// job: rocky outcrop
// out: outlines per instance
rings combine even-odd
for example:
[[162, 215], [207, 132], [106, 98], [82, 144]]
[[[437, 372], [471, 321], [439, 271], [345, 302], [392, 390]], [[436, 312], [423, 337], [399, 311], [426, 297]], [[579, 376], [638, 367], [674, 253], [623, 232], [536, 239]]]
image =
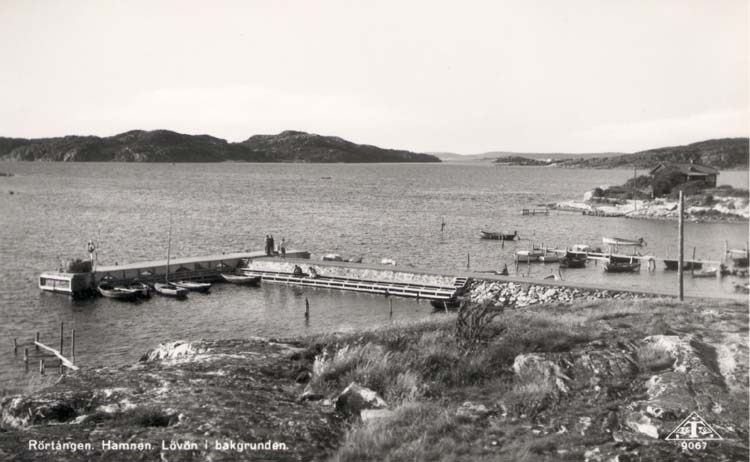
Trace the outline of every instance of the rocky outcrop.
[[387, 403], [374, 391], [361, 386], [356, 383], [352, 382], [339, 394], [335, 401], [336, 410], [346, 415], [359, 415], [361, 411], [371, 409], [383, 409], [387, 407]]
[[590, 301], [609, 298], [620, 299], [635, 299], [648, 297], [648, 295], [612, 290], [591, 290], [565, 287], [518, 283], [510, 282], [506, 283], [485, 281], [475, 281], [470, 284], [468, 291], [468, 300], [473, 303], [499, 306], [525, 307], [531, 305], [549, 303], [571, 303], [575, 301]]

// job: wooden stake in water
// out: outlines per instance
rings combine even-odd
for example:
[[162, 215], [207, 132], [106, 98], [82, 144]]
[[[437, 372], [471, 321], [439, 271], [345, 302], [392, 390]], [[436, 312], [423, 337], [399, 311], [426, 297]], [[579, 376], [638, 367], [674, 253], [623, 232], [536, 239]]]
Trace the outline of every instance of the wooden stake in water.
[[17, 341], [15, 337], [13, 340], [13, 345], [14, 355], [17, 354]]
[[678, 270], [679, 292], [679, 300], [684, 301], [683, 272], [684, 248], [684, 222], [683, 224], [684, 206], [683, 193], [681, 190], [679, 193], [678, 218]]
[[[40, 335], [39, 332], [36, 332], [35, 339], [35, 343], [38, 343], [40, 339]], [[35, 351], [39, 351], [39, 349], [38, 345], [35, 344]]]
[[393, 299], [389, 299], [390, 305], [390, 317], [392, 320], [393, 314]]
[[308, 319], [310, 315], [310, 307], [309, 302], [307, 296], [305, 299], [305, 318]]
[[62, 322], [60, 322], [60, 350], [59, 348], [60, 354], [64, 354], [64, 348], [63, 350], [64, 342], [64, 323]]
[[466, 265], [467, 270], [470, 269], [470, 255], [471, 254], [467, 253], [467, 267]]
[[73, 329], [71, 335], [71, 361], [74, 365], [75, 363], [75, 329]]

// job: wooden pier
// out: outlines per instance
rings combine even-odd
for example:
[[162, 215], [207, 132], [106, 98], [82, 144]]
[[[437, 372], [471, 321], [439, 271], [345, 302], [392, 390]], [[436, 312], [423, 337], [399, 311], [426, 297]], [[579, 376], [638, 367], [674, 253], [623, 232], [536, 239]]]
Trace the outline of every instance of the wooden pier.
[[[14, 355], [17, 356], [19, 347], [24, 347], [23, 361], [27, 369], [31, 359], [39, 359], [39, 373], [44, 375], [48, 367], [52, 367], [59, 366], [60, 373], [64, 373], [65, 368], [75, 371], [79, 369], [75, 364], [75, 329], [72, 330], [70, 336], [70, 351], [69, 358], [64, 355], [64, 323], [60, 322], [60, 331], [59, 350], [40, 341], [40, 333], [36, 332], [34, 340], [26, 343], [19, 344], [16, 338], [13, 339], [13, 345]], [[34, 352], [30, 354], [29, 349], [30, 345], [34, 347]]]

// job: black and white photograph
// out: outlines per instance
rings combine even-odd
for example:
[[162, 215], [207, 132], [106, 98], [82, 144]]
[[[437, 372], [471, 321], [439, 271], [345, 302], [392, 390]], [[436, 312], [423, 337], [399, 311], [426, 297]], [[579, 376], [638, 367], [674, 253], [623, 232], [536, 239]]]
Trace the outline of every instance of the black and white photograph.
[[268, 461], [374, 462], [577, 461], [750, 461], [750, 275], [750, 108], [749, 5], [748, 0], [469, 0], [465, 2], [414, 0], [0, 0], [0, 462], [193, 462]]

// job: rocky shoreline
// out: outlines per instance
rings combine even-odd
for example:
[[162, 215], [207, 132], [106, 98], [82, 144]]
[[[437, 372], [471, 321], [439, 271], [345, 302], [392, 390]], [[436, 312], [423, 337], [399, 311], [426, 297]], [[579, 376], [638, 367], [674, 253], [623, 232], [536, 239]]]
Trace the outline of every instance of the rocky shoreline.
[[[649, 201], [639, 200], [635, 201], [631, 200], [619, 201], [615, 203], [598, 202], [585, 199], [581, 201], [572, 200], [552, 204], [551, 208], [564, 211], [579, 212], [585, 215], [604, 217], [620, 217], [636, 219], [667, 220], [678, 220], [678, 202], [661, 199]], [[747, 222], [750, 216], [750, 205], [747, 198], [718, 198], [717, 203], [710, 206], [685, 206], [685, 216], [688, 221], [706, 223], [726, 223]]]
[[[435, 314], [435, 321], [366, 331], [286, 340], [248, 339], [165, 343], [146, 353], [136, 365], [91, 368], [59, 378], [54, 385], [28, 394], [0, 397], [0, 459], [79, 461], [166, 460], [171, 461], [290, 460], [376, 461], [397, 452], [399, 460], [686, 460], [746, 460], [748, 455], [748, 316], [746, 304], [711, 300], [684, 302], [626, 292], [587, 290], [529, 284], [474, 281], [465, 295], [467, 306], [495, 310], [494, 321], [483, 326], [473, 344], [464, 342], [454, 314]], [[688, 451], [664, 438], [694, 411], [724, 439], [710, 443], [708, 451]], [[30, 440], [52, 444], [43, 450], [31, 450]], [[54, 449], [80, 443], [80, 449]]]

